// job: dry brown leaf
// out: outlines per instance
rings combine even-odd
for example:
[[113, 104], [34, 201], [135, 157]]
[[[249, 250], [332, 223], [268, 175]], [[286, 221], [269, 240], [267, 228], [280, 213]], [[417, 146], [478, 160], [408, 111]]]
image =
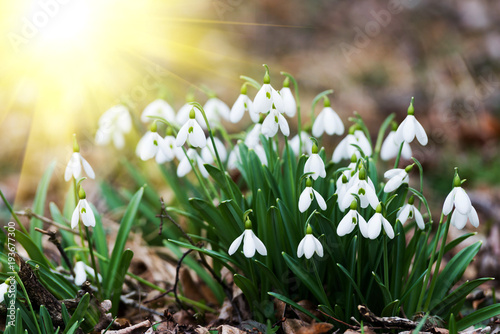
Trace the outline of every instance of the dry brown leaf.
[[[345, 331], [344, 334], [357, 334], [361, 333], [361, 330], [357, 330], [349, 329]], [[363, 328], [363, 332], [367, 334], [375, 334], [375, 333], [370, 327], [366, 326]], [[399, 333], [402, 334], [403, 332]], [[409, 331], [408, 333], [410, 333]]]
[[286, 319], [283, 323], [283, 331], [287, 334], [320, 334], [329, 332], [334, 326], [328, 323], [316, 323], [314, 322], [310, 324], [302, 320], [298, 319]]
[[232, 326], [226, 325], [222, 325], [216, 328], [220, 334], [246, 334], [246, 332]]

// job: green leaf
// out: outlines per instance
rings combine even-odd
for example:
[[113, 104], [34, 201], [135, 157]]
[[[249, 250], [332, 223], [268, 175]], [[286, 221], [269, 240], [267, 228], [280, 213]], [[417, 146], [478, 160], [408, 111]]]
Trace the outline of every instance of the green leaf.
[[441, 301], [454, 284], [458, 282], [462, 276], [465, 270], [479, 250], [481, 246], [482, 242], [479, 241], [465, 248], [454, 256], [447, 264], [446, 266], [437, 278], [434, 292], [431, 303], [432, 304], [436, 301]]
[[492, 280], [492, 278], [482, 278], [471, 281], [467, 281], [443, 299], [441, 299], [435, 302], [431, 303], [430, 310], [431, 313], [439, 316], [444, 319], [446, 319], [450, 312], [452, 307], [461, 301], [463, 301], [469, 293], [485, 282]]
[[106, 274], [104, 277], [103, 291], [105, 299], [111, 297], [112, 288], [114, 285], [114, 281], [117, 277], [117, 272], [119, 269], [119, 264], [126, 242], [135, 219], [138, 208], [141, 201], [144, 189], [140, 188], [131, 200], [128, 206], [124, 216], [121, 221], [120, 226], [110, 260]]
[[375, 272], [372, 272], [372, 274], [376, 282], [379, 286], [382, 292], [384, 300], [384, 304], [387, 305], [391, 303], [393, 301], [392, 296], [388, 288], [384, 285], [382, 281]]
[[288, 266], [295, 274], [300, 280], [309, 290], [321, 303], [326, 305], [330, 305], [329, 301], [322, 286], [318, 286], [317, 281], [313, 275], [312, 275], [304, 269], [302, 264], [297, 260], [293, 258], [287, 254], [283, 252], [282, 254], [284, 259]]
[[296, 309], [310, 317], [319, 322], [322, 321], [306, 309], [287, 297], [277, 293], [272, 292], [268, 292], [269, 295], [274, 297], [282, 301]]
[[[106, 236], [103, 226], [101, 217], [96, 209], [92, 204], [92, 207], [96, 221], [96, 225], [93, 229], [93, 233], [92, 237], [95, 248], [97, 252], [101, 255], [107, 260], [109, 259], [109, 253]], [[99, 258], [99, 266], [102, 272], [105, 265], [106, 261]]]
[[355, 281], [352, 277], [347, 269], [339, 263], [337, 263], [337, 265], [345, 275], [348, 279], [351, 285], [355, 290], [358, 295], [358, 296], [362, 301], [362, 303], [366, 305], [367, 304], [365, 299], [358, 286]]
[[449, 326], [449, 334], [456, 334], [458, 333], [457, 326], [455, 318], [453, 314], [450, 315]]
[[273, 289], [277, 289], [278, 291], [283, 292], [285, 291], [284, 287], [283, 282], [279, 280], [271, 269], [259, 260], [254, 260], [254, 261], [261, 269], [261, 273], [265, 275], [270, 282]]
[[[16, 230], [16, 241], [18, 241], [26, 251], [30, 257], [32, 259], [44, 265], [53, 269], [55, 268], [48, 260], [42, 252], [41, 248], [37, 246], [33, 240], [30, 237], [18, 230]], [[42, 233], [37, 232], [38, 234]]]
[[120, 258], [118, 269], [113, 277], [113, 281], [112, 290], [113, 288], [112, 297], [112, 304], [111, 313], [116, 316], [119, 307], [121, 294], [124, 281], [126, 274], [134, 254], [130, 249], [126, 249], [123, 253]]
[[381, 313], [382, 318], [383, 317], [390, 316], [394, 316], [398, 314], [399, 309], [400, 301], [396, 299], [396, 300], [393, 301], [385, 306]]
[[233, 279], [235, 283], [242, 291], [250, 305], [258, 305], [260, 300], [259, 298], [258, 289], [252, 281], [244, 276], [237, 274], [235, 274]]
[[76, 309], [66, 325], [66, 329], [64, 330], [63, 334], [69, 334], [71, 329], [73, 328], [73, 326], [77, 325], [83, 321], [85, 313], [86, 313], [89, 305], [90, 300], [90, 296], [89, 293], [85, 293], [85, 294], [81, 299]]
[[209, 164], [206, 164], [205, 167], [210, 175], [222, 190], [228, 198], [232, 199], [239, 205], [242, 210], [245, 209], [242, 207], [243, 201], [243, 195], [240, 189], [234, 182], [229, 175], [222, 171], [218, 168]]
[[462, 319], [458, 321], [456, 325], [458, 331], [460, 331], [471, 326], [479, 324], [484, 321], [492, 317], [500, 315], [500, 304], [497, 303], [478, 310], [468, 315]]
[[445, 254], [450, 251], [456, 246], [470, 237], [475, 235], [478, 234], [474, 232], [472, 233], [468, 233], [457, 238], [446, 244], [444, 252]]
[[78, 291], [74, 284], [72, 284], [62, 275], [58, 273], [53, 272], [42, 263], [33, 260], [29, 260], [26, 262], [30, 265], [36, 266], [39, 274], [39, 279], [46, 288], [55, 296], [59, 299], [67, 299], [74, 298]]
[[[32, 211], [37, 214], [43, 216], [46, 202], [48, 188], [52, 174], [56, 165], [54, 160], [49, 166], [43, 175], [37, 188], [37, 189], [33, 204]], [[42, 234], [34, 229], [37, 227], [43, 229], [43, 222], [35, 217], [30, 220], [30, 236], [36, 246], [40, 249], [42, 249]]]
[[50, 316], [45, 306], [41, 305], [39, 310], [40, 318], [42, 324], [41, 328], [43, 333], [50, 334], [54, 333], [53, 324]]

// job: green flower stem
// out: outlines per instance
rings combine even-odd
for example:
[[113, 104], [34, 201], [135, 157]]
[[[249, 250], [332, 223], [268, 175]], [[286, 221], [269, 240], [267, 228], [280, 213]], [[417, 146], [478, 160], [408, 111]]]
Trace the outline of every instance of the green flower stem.
[[384, 270], [384, 284], [389, 291], [389, 271], [388, 252], [388, 237], [389, 236], [385, 235], [383, 237], [383, 250]]
[[0, 195], [7, 208], [18, 225], [24, 234], [29, 235], [29, 233], [21, 223], [17, 215], [10, 204], [5, 197], [3, 193], [0, 188]]
[[212, 203], [212, 198], [209, 191], [204, 182], [192, 160], [191, 160], [187, 154], [187, 149], [186, 151], [185, 147], [182, 147], [184, 153], [189, 162], [194, 173], [197, 179], [205, 194], [207, 200], [211, 203]]
[[99, 293], [101, 297], [102, 295], [103, 297], [101, 284], [98, 278], [98, 274], [97, 267], [93, 250], [93, 247], [92, 238], [90, 234], [88, 226], [85, 226], [86, 234], [88, 243], [88, 247], [90, 255], [92, 266], [94, 270], [94, 275], [95, 283]]
[[373, 156], [372, 156], [375, 163], [378, 161], [379, 156], [383, 142], [385, 132], [387, 128], [391, 123], [395, 116], [394, 112], [393, 114], [389, 115], [381, 126], [378, 134], [376, 144], [374, 150]]
[[314, 124], [315, 114], [315, 107], [319, 100], [329, 94], [333, 93], [334, 91], [330, 89], [322, 92], [317, 95], [316, 96], [313, 100], [311, 110], [311, 125]]
[[192, 105], [198, 108], [201, 112], [206, 123], [208, 132], [213, 145], [213, 147], [216, 157], [219, 169], [225, 175], [224, 180], [225, 178], [226, 185], [231, 195], [231, 199], [236, 199], [233, 192], [228, 180], [228, 176], [224, 173], [224, 167], [221, 161], [216, 145], [215, 140], [214, 142], [213, 132], [211, 128], [205, 112], [203, 108], [199, 103], [195, 102], [191, 102]]
[[13, 272], [14, 277], [15, 276], [18, 283], [21, 287], [26, 297], [26, 300], [28, 304], [29, 309], [38, 332], [40, 334], [42, 333], [37, 320], [35, 313], [28, 294], [22, 281], [18, 274], [19, 273]]
[[398, 167], [401, 156], [402, 151], [404, 143], [404, 140], [400, 145], [399, 151], [397, 156], [395, 162], [394, 168], [397, 168]]
[[[425, 312], [427, 312], [432, 298], [433, 292], [435, 288], [436, 283], [441, 261], [444, 255], [445, 246], [451, 220], [449, 215], [446, 221], [445, 226], [445, 232], [444, 232], [440, 250], [438, 256], [436, 263], [436, 264], [432, 278], [431, 283], [426, 301], [423, 310]], [[435, 249], [432, 250], [435, 251]], [[437, 245], [437, 240], [436, 243]]]
[[[420, 310], [425, 294], [429, 281], [431, 274], [432, 267], [434, 263], [434, 258], [438, 243], [439, 243], [439, 239], [438, 237], [441, 231], [441, 230], [443, 223], [444, 215], [442, 212], [438, 226], [438, 229], [436, 233], [436, 236], [432, 250], [426, 276], [421, 291], [417, 305], [417, 306], [416, 310]], [[428, 298], [432, 297], [431, 296], [429, 290]], [[444, 251], [444, 245], [442, 248]], [[439, 270], [438, 266], [436, 269]], [[443, 237], [446, 238], [446, 236]]]
[[[73, 182], [75, 203], [75, 209], [78, 204], [79, 202], [79, 197], [78, 192], [76, 179], [73, 178]], [[80, 240], [81, 240], [82, 248], [85, 248], [85, 240], [81, 226], [80, 221], [81, 223], [80, 216], [79, 214], [79, 221], [78, 225]]]
[[240, 79], [245, 80], [249, 84], [258, 90], [260, 90], [261, 86], [256, 80], [250, 77], [244, 75], [240, 75]]
[[289, 78], [293, 83], [294, 87], [296, 104], [297, 108], [297, 115], [298, 119], [297, 120], [297, 124], [299, 139], [299, 156], [301, 151], [302, 153], [302, 141], [301, 134], [302, 128], [301, 115], [301, 111], [299, 95], [299, 91], [297, 82], [295, 78], [290, 74], [286, 72], [281, 72], [281, 74]]

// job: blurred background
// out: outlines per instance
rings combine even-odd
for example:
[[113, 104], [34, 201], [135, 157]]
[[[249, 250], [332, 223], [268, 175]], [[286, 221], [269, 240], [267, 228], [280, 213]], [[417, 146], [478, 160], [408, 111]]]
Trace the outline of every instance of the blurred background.
[[[57, 161], [54, 191], [68, 189], [61, 176], [72, 151], [72, 134], [77, 133], [82, 152], [102, 179], [110, 175], [123, 156], [133, 154], [133, 150], [110, 154], [111, 147], [96, 147], [94, 141], [98, 116], [114, 105], [124, 102], [135, 116], [139, 116], [146, 105], [159, 96], [163, 96], [176, 110], [184, 104], [186, 93], [192, 88], [197, 101], [203, 104], [207, 98], [199, 87], [207, 86], [231, 107], [238, 95], [243, 74], [261, 80], [264, 73], [262, 63], [269, 64], [273, 86], [280, 89], [283, 78], [278, 72], [285, 71], [294, 75], [299, 83], [303, 113], [307, 121], [313, 96], [324, 90], [333, 89], [332, 106], [345, 122], [356, 110], [363, 116], [374, 137], [379, 126], [390, 113], [396, 113], [397, 122], [403, 121], [411, 96], [415, 96], [416, 115], [429, 134], [429, 144], [424, 148], [413, 144], [414, 156], [423, 163], [430, 183], [438, 210], [451, 185], [454, 166], [460, 166], [460, 176], [469, 180], [466, 186], [483, 217], [489, 234], [500, 216], [500, 153], [500, 2], [492, 0], [431, 1], [423, 0], [300, 1], [296, 0], [251, 1], [235, 0], [121, 0], [25, 0], [0, 3], [0, 167], [0, 186], [17, 208], [29, 205], [41, 175], [51, 161]], [[141, 131], [127, 135], [128, 144], [134, 149]], [[332, 138], [330, 153], [340, 138]], [[249, 91], [251, 98], [257, 92]]]

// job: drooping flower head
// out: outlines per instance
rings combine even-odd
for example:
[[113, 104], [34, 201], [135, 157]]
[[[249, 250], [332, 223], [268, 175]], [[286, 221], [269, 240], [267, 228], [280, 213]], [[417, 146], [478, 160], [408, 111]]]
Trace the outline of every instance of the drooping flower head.
[[347, 190], [345, 195], [339, 202], [339, 207], [341, 211], [344, 211], [352, 202], [355, 198], [354, 193], [359, 197], [360, 203], [361, 208], [365, 208], [369, 205], [375, 210], [379, 202], [378, 198], [376, 194], [375, 189], [372, 182], [367, 182], [366, 170], [362, 167], [357, 174], [358, 176], [352, 178], [349, 182], [350, 186]]
[[86, 194], [81, 185], [78, 192], [79, 201], [72, 215], [71, 222], [71, 228], [75, 228], [78, 224], [80, 220], [82, 221], [85, 226], [89, 226], [94, 227], [95, 225], [95, 217], [93, 211], [91, 207], [86, 199]]
[[173, 136], [173, 132], [171, 127], [167, 127], [165, 136], [160, 146], [155, 159], [158, 164], [162, 164], [174, 160], [176, 157], [179, 161], [183, 158], [184, 154], [182, 148], [175, 145], [176, 138]]
[[324, 100], [324, 108], [320, 113], [315, 120], [313, 125], [312, 132], [313, 136], [319, 137], [325, 133], [329, 135], [337, 134], [338, 135], [342, 135], [344, 132], [344, 125], [342, 121], [336, 112], [330, 107], [330, 101], [325, 95]]
[[141, 116], [141, 121], [144, 123], [150, 122], [153, 120], [150, 116], [158, 117], [162, 118], [171, 123], [175, 123], [175, 112], [173, 108], [165, 100], [161, 99], [157, 99], [152, 102], [146, 106]]
[[318, 256], [323, 257], [323, 248], [321, 244], [317, 238], [312, 235], [312, 229], [310, 225], [308, 225], [306, 231], [306, 235], [300, 242], [298, 246], [297, 253], [297, 257], [299, 258], [305, 255], [306, 259], [309, 259], [316, 253]]
[[312, 153], [311, 155], [306, 162], [304, 166], [304, 173], [312, 173], [311, 176], [315, 181], [318, 177], [325, 178], [326, 176], [326, 171], [324, 163], [321, 157], [319, 156], [318, 151], [319, 151], [318, 147], [316, 143], [314, 143], [312, 149]]
[[231, 109], [230, 114], [230, 120], [233, 124], [239, 122], [242, 118], [245, 112], [248, 112], [251, 119], [254, 123], [259, 122], [260, 117], [258, 112], [255, 112], [252, 100], [248, 97], [247, 92], [247, 83], [244, 83], [241, 88], [240, 94]]
[[298, 204], [300, 213], [301, 212], [305, 212], [309, 207], [315, 198], [319, 206], [322, 210], [326, 210], [327, 206], [325, 201], [323, 197], [317, 191], [312, 188], [312, 182], [310, 178], [308, 178], [306, 182], [306, 186], [299, 198], [299, 202]]
[[389, 170], [384, 173], [385, 178], [389, 179], [384, 188], [384, 192], [388, 193], [393, 191], [399, 188], [404, 183], [408, 184], [409, 180], [409, 172], [413, 169], [414, 164], [412, 164], [403, 169], [396, 168]]
[[394, 239], [394, 231], [392, 225], [388, 221], [382, 214], [382, 206], [380, 202], [376, 209], [376, 213], [370, 218], [368, 222], [364, 222], [360, 221], [359, 226], [362, 235], [366, 238], [372, 239], [376, 239], [380, 234], [382, 227], [383, 227], [387, 235], [390, 239]]
[[[140, 157], [144, 161], [148, 160], [157, 156], [159, 152], [163, 150], [164, 143], [164, 139], [157, 133], [157, 123], [155, 120], [151, 125], [149, 131], [145, 133], [143, 137], [139, 141], [136, 148], [136, 155]], [[160, 162], [162, 159], [160, 156]]]
[[289, 136], [290, 133], [289, 126], [284, 116], [276, 108], [274, 104], [273, 104], [271, 109], [269, 113], [262, 124], [262, 132], [267, 138], [274, 137], [278, 131], [280, 129], [284, 136]]
[[[312, 152], [312, 148], [314, 143], [311, 139], [309, 134], [305, 131], [301, 131], [300, 134], [295, 135], [290, 141], [289, 139], [289, 145], [293, 152], [296, 157], [300, 156], [301, 154], [305, 154], [310, 155]], [[302, 142], [301, 151], [300, 148], [300, 142]]]
[[183, 158], [181, 159], [177, 168], [177, 177], [183, 177], [189, 173], [192, 169], [192, 164], [196, 163], [200, 172], [205, 178], [209, 178], [209, 174], [204, 165], [212, 163], [213, 159], [209, 161], [205, 161], [195, 149], [189, 148]]
[[229, 248], [228, 253], [229, 255], [233, 255], [237, 250], [240, 246], [243, 240], [243, 250], [245, 257], [250, 258], [254, 256], [256, 251], [263, 256], [267, 256], [267, 250], [265, 246], [260, 239], [256, 236], [252, 230], [252, 226], [251, 221], [247, 218], [245, 224], [245, 231], [238, 237], [233, 241]]
[[1, 304], [4, 300], [4, 296], [7, 292], [9, 290], [10, 284], [10, 278], [8, 278], [4, 283], [0, 284], [0, 302]]
[[214, 95], [216, 94], [211, 94], [211, 95], [203, 107], [207, 118], [210, 123], [215, 122], [220, 122], [221, 117], [226, 120], [230, 120], [230, 110], [226, 103], [221, 100]]
[[65, 176], [64, 174], [65, 181], [69, 181], [73, 175], [73, 177], [75, 180], [81, 177], [82, 167], [89, 178], [93, 179], [95, 178], [95, 174], [92, 168], [85, 158], [83, 158], [80, 153], [80, 149], [76, 137], [76, 133], [73, 136], [73, 153], [66, 167], [65, 172]]
[[339, 236], [343, 236], [352, 232], [357, 224], [366, 224], [366, 220], [357, 212], [357, 203], [354, 199], [350, 205], [350, 211], [344, 216], [340, 222], [337, 227], [337, 233]]
[[203, 130], [196, 120], [196, 115], [195, 110], [196, 109], [192, 108], [189, 115], [189, 118], [179, 131], [177, 135], [176, 142], [175, 141], [177, 147], [183, 146], [187, 140], [192, 147], [198, 147], [202, 148], [206, 146], [206, 138]]
[[399, 126], [396, 132], [394, 139], [398, 147], [403, 142], [411, 143], [416, 137], [420, 144], [424, 146], [428, 143], [428, 138], [424, 129], [414, 116], [414, 105], [413, 107], [414, 98], [412, 97], [409, 107], [408, 106], [407, 116], [403, 122]]
[[104, 112], [102, 116], [99, 118], [98, 125], [98, 129], [95, 138], [96, 145], [107, 145], [112, 140], [116, 148], [120, 149], [124, 147], [125, 143], [124, 135], [130, 132], [132, 128], [132, 122], [130, 114], [127, 108], [122, 105], [117, 105]]
[[343, 139], [341, 141], [335, 149], [332, 158], [332, 162], [337, 163], [344, 159], [350, 159], [354, 153], [358, 159], [361, 157], [360, 148], [365, 156], [371, 156], [372, 150], [370, 143], [364, 132], [363, 132], [358, 124], [354, 124], [354, 125], [350, 127], [348, 135]]
[[281, 114], [285, 111], [283, 99], [281, 95], [271, 86], [270, 81], [269, 71], [268, 66], [264, 64], [266, 71], [263, 81], [263, 85], [259, 90], [254, 99], [253, 107], [256, 113], [266, 113], [270, 111], [274, 104], [274, 108]]
[[[400, 148], [400, 144], [396, 143], [395, 137], [397, 128], [398, 127], [396, 122], [392, 122], [392, 129], [384, 141], [381, 148], [380, 154], [380, 158], [385, 161], [396, 158], [399, 152]], [[401, 157], [407, 160], [411, 158], [412, 152], [410, 145], [405, 141], [403, 141], [403, 146], [401, 152]]]
[[400, 208], [397, 214], [397, 219], [402, 223], [400, 224], [405, 224], [406, 221], [411, 218], [414, 218], [419, 228], [423, 230], [425, 229], [425, 225], [422, 214], [419, 211], [414, 205], [414, 196], [412, 195], [409, 199], [407, 204]]
[[449, 215], [455, 207], [451, 219], [451, 224], [455, 226], [456, 228], [461, 229], [465, 226], [468, 219], [474, 227], [478, 227], [479, 223], [478, 215], [474, 207], [473, 207], [469, 197], [461, 185], [466, 180], [461, 180], [458, 174], [458, 170], [456, 168], [453, 184], [454, 185], [453, 189], [446, 198], [442, 210], [444, 215]]

